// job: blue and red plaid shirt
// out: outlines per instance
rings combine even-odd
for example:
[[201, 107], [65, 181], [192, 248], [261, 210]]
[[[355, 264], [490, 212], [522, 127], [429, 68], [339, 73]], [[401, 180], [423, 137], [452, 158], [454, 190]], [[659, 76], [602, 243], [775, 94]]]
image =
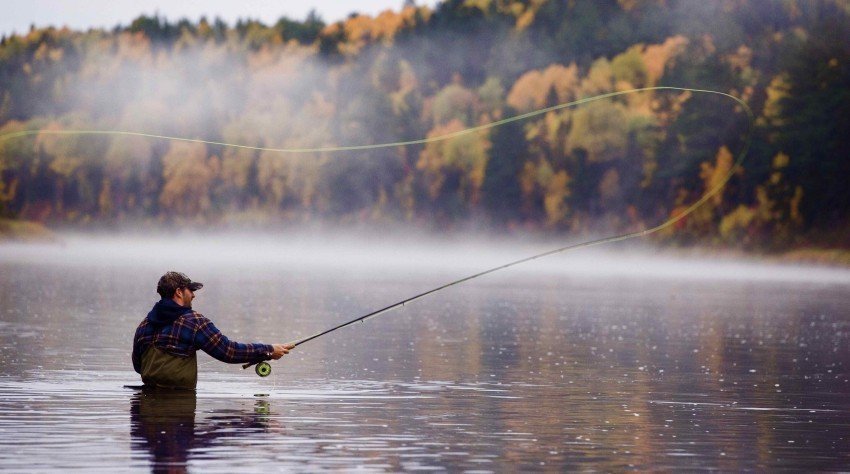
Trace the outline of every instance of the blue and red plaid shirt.
[[177, 317], [171, 324], [155, 325], [146, 317], [139, 325], [135, 333], [132, 358], [135, 371], [141, 373], [142, 354], [152, 345], [167, 353], [188, 358], [198, 350], [202, 350], [211, 356], [226, 363], [239, 363], [258, 362], [269, 359], [274, 349], [272, 345], [257, 343], [241, 343], [229, 340], [210, 320], [201, 314], [187, 308], [187, 312]]

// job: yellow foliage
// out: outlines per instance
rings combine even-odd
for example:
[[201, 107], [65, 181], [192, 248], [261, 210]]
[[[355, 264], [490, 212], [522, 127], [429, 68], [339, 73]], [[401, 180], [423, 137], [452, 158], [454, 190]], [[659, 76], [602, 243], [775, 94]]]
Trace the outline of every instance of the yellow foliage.
[[115, 206], [114, 206], [111, 180], [105, 177], [102, 181], [99, 195], [97, 200], [99, 212], [103, 215], [111, 215]]
[[223, 152], [221, 162], [221, 166], [222, 170], [221, 174], [222, 184], [225, 188], [231, 188], [237, 190], [245, 189], [248, 185], [253, 161], [254, 152], [250, 150], [236, 149], [228, 147]]
[[613, 72], [609, 61], [603, 57], [593, 62], [587, 76], [581, 82], [581, 93], [585, 96], [592, 96], [613, 91], [614, 81]]
[[407, 60], [400, 60], [399, 65], [400, 70], [399, 83], [400, 91], [408, 91], [413, 90], [418, 87], [418, 81], [412, 66]]
[[[422, 151], [416, 166], [425, 173], [429, 196], [434, 199], [441, 194], [447, 171], [459, 171], [462, 176], [460, 192], [473, 204], [477, 203], [479, 190], [484, 180], [489, 150], [491, 145], [487, 136], [481, 133], [463, 135], [451, 139], [429, 142]], [[465, 129], [465, 125], [455, 118], [444, 125], [437, 125], [427, 134], [429, 138], [442, 136], [460, 131]]]
[[487, 12], [488, 11], [493, 0], [464, 0], [463, 6], [466, 8], [476, 8], [483, 12]]
[[560, 170], [553, 175], [546, 189], [544, 197], [544, 209], [546, 213], [546, 226], [551, 227], [556, 226], [562, 222], [568, 213], [568, 209], [565, 200], [571, 193], [569, 185], [572, 180], [565, 170]]
[[577, 94], [576, 89], [578, 85], [578, 69], [575, 63], [571, 63], [568, 67], [556, 64], [548, 66], [543, 72], [543, 79], [544, 83], [550, 85], [546, 92], [550, 89], [555, 91], [559, 103], [563, 103], [568, 102], [577, 98]]
[[[65, 177], [70, 177], [77, 168], [82, 164], [82, 160], [78, 157], [74, 156], [73, 146], [78, 139], [75, 137], [69, 138], [58, 135], [39, 133], [36, 137], [35, 142], [35, 146], [43, 150], [46, 154], [54, 157], [50, 165], [51, 170]], [[58, 131], [64, 129], [59, 123], [53, 122], [44, 127], [44, 131]]]
[[484, 110], [493, 111], [499, 111], [503, 104], [504, 92], [505, 92], [500, 80], [494, 77], [490, 77], [486, 81], [478, 90], [477, 93], [481, 101], [484, 106]]
[[209, 211], [211, 203], [210, 198], [210, 188], [218, 172], [218, 161], [216, 157], [207, 158], [205, 145], [196, 143], [172, 142], [167, 153], [162, 157], [164, 185], [158, 200], [164, 211], [180, 216], [195, 216]]
[[532, 24], [539, 9], [550, 0], [532, 0], [525, 2], [521, 2], [509, 0], [464, 0], [463, 7], [471, 9], [476, 9], [488, 15], [494, 7], [495, 2], [495, 11], [500, 14], [512, 16], [516, 19], [515, 29], [520, 32]]
[[149, 163], [153, 155], [153, 145], [151, 141], [141, 137], [117, 137], [112, 140], [106, 154], [106, 169], [109, 176], [113, 178], [118, 182], [122, 182], [129, 177], [133, 164], [140, 163]]
[[644, 177], [640, 184], [640, 188], [646, 188], [652, 185], [653, 179], [658, 168], [658, 164], [657, 160], [653, 159], [649, 159], [644, 161], [642, 165], [642, 169]]
[[746, 231], [756, 217], [757, 212], [744, 205], [739, 205], [737, 208], [722, 218], [719, 227], [719, 231], [720, 235], [724, 240], [729, 241], [739, 239]]
[[[721, 146], [716, 156], [716, 163], [713, 165], [705, 162], [701, 164], [700, 178], [704, 181], [704, 193], [708, 193], [722, 186], [726, 181], [732, 169], [734, 159], [729, 149], [725, 146]], [[719, 206], [723, 201], [723, 193], [721, 190], [710, 199], [715, 206]]]
[[[765, 90], [767, 96], [765, 102], [762, 115], [757, 120], [757, 125], [765, 125], [775, 127], [782, 126], [784, 122], [781, 105], [781, 101], [789, 96], [789, 88], [790, 86], [788, 77], [786, 73], [782, 73], [773, 78]], [[771, 139], [775, 140], [777, 136], [771, 136]]]
[[742, 71], [750, 68], [753, 56], [753, 50], [745, 45], [741, 45], [734, 53], [731, 53], [725, 57], [726, 62], [733, 68], [738, 71]]
[[571, 115], [567, 113], [548, 112], [544, 117], [543, 124], [545, 128], [545, 133], [544, 137], [553, 150], [559, 151], [559, 139], [564, 129], [570, 125], [571, 121]]
[[[530, 0], [524, 9], [518, 8], [512, 8], [511, 13], [517, 18], [515, 27], [519, 32], [529, 27], [533, 23], [536, 16], [541, 7], [546, 4], [550, 0]], [[510, 2], [510, 6], [523, 5], [519, 3]]]
[[774, 218], [776, 203], [769, 195], [766, 187], [761, 185], [756, 187], [756, 212], [760, 221], [765, 222], [771, 222]]
[[774, 158], [772, 163], [774, 168], [778, 170], [787, 167], [790, 162], [790, 158], [787, 154], [780, 152]]
[[537, 179], [536, 178], [536, 167], [533, 162], [527, 160], [524, 164], [519, 176], [519, 183], [522, 196], [527, 199], [531, 196], [536, 186]]
[[474, 118], [477, 101], [477, 96], [471, 91], [458, 84], [450, 84], [444, 88], [434, 97], [432, 109], [434, 124], [444, 124], [448, 122], [457, 120], [464, 124], [471, 124]]
[[628, 135], [628, 124], [627, 111], [623, 104], [615, 102], [609, 100], [590, 104], [575, 111], [572, 115], [572, 125], [566, 139], [566, 149], [571, 151], [582, 149], [587, 152], [589, 161], [594, 162], [601, 162], [608, 161], [622, 155], [625, 151]]
[[524, 30], [533, 23], [535, 16], [535, 11], [531, 10], [527, 10], [520, 14], [517, 18], [516, 25], [516, 29], [520, 31]]
[[535, 180], [537, 185], [545, 189], [549, 186], [553, 178], [554, 178], [555, 172], [551, 165], [547, 160], [543, 159], [536, 168], [536, 173]]
[[[263, 193], [268, 197], [268, 201], [273, 205], [280, 205], [289, 200], [293, 200], [305, 208], [312, 206], [316, 199], [319, 188], [320, 172], [321, 168], [327, 161], [327, 156], [322, 154], [301, 154], [283, 157], [279, 154], [271, 152], [262, 152], [257, 163], [257, 181]], [[288, 146], [298, 146], [304, 144], [295, 145], [291, 142]]]
[[799, 185], [795, 187], [795, 191], [793, 196], [790, 202], [790, 213], [791, 222], [796, 225], [802, 224], [803, 220], [802, 215], [800, 212], [800, 205], [804, 196], [803, 188]]
[[46, 41], [39, 45], [33, 56], [36, 62], [57, 62], [61, 60], [64, 56], [64, 49], [60, 48], [51, 48]]
[[638, 44], [629, 48], [624, 52], [614, 57], [610, 63], [611, 71], [616, 82], [624, 82], [628, 84], [624, 89], [638, 88], [645, 87], [648, 82], [648, 74], [641, 51], [643, 50], [643, 45]]

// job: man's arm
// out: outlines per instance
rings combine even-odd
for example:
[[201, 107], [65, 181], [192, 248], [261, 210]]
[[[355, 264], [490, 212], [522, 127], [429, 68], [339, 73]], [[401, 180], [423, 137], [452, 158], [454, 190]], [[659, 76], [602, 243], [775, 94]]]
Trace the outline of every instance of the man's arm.
[[147, 346], [144, 343], [143, 339], [148, 328], [147, 319], [145, 319], [138, 327], [134, 335], [132, 355], [132, 359], [134, 370], [141, 375], [141, 360], [143, 353]]
[[282, 345], [275, 345], [256, 343], [242, 343], [231, 340], [221, 333], [209, 319], [200, 314], [196, 313], [198, 326], [195, 332], [194, 341], [195, 348], [202, 350], [214, 358], [227, 363], [241, 363], [258, 362], [274, 358], [281, 358], [289, 349], [284, 349]]

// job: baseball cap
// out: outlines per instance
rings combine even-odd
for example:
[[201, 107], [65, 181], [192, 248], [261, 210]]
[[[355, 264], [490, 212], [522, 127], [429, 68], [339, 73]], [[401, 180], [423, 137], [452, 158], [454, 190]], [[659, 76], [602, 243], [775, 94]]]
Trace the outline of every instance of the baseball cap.
[[157, 287], [157, 293], [164, 297], [171, 297], [178, 288], [187, 288], [192, 291], [197, 291], [203, 287], [202, 283], [193, 281], [183, 273], [174, 271], [168, 271], [159, 280]]

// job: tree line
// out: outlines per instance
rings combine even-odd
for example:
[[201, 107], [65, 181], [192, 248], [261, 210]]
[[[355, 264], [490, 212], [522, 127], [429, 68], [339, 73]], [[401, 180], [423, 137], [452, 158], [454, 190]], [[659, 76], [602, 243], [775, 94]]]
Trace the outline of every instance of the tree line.
[[[326, 24], [314, 13], [302, 21], [283, 18], [274, 25], [242, 20], [232, 27], [219, 19], [170, 22], [158, 17], [141, 17], [112, 31], [45, 28], [0, 39], [0, 134], [29, 130], [122, 130], [266, 148], [315, 148], [400, 142], [444, 135], [556, 105], [609, 92], [659, 86], [717, 90], [744, 99], [757, 115], [751, 142], [746, 143], [747, 116], [731, 99], [679, 91], [648, 91], [558, 110], [453, 139], [415, 145], [340, 152], [287, 153], [120, 135], [37, 135], [0, 141], [0, 217], [76, 226], [130, 222], [187, 222], [204, 225], [293, 224], [314, 219], [345, 223], [401, 222], [435, 228], [481, 223], [494, 228], [583, 233], [630, 231], [653, 226], [681, 212], [731, 171], [735, 174], [726, 188], [661, 238], [677, 241], [779, 249], [809, 241], [846, 245], [850, 199], [845, 182], [850, 173], [850, 1], [740, 0], [709, 2], [643, 0], [589, 1], [448, 0], [431, 9], [408, 1], [402, 9]], [[748, 145], [750, 154], [741, 167], [735, 167], [735, 158]]]

